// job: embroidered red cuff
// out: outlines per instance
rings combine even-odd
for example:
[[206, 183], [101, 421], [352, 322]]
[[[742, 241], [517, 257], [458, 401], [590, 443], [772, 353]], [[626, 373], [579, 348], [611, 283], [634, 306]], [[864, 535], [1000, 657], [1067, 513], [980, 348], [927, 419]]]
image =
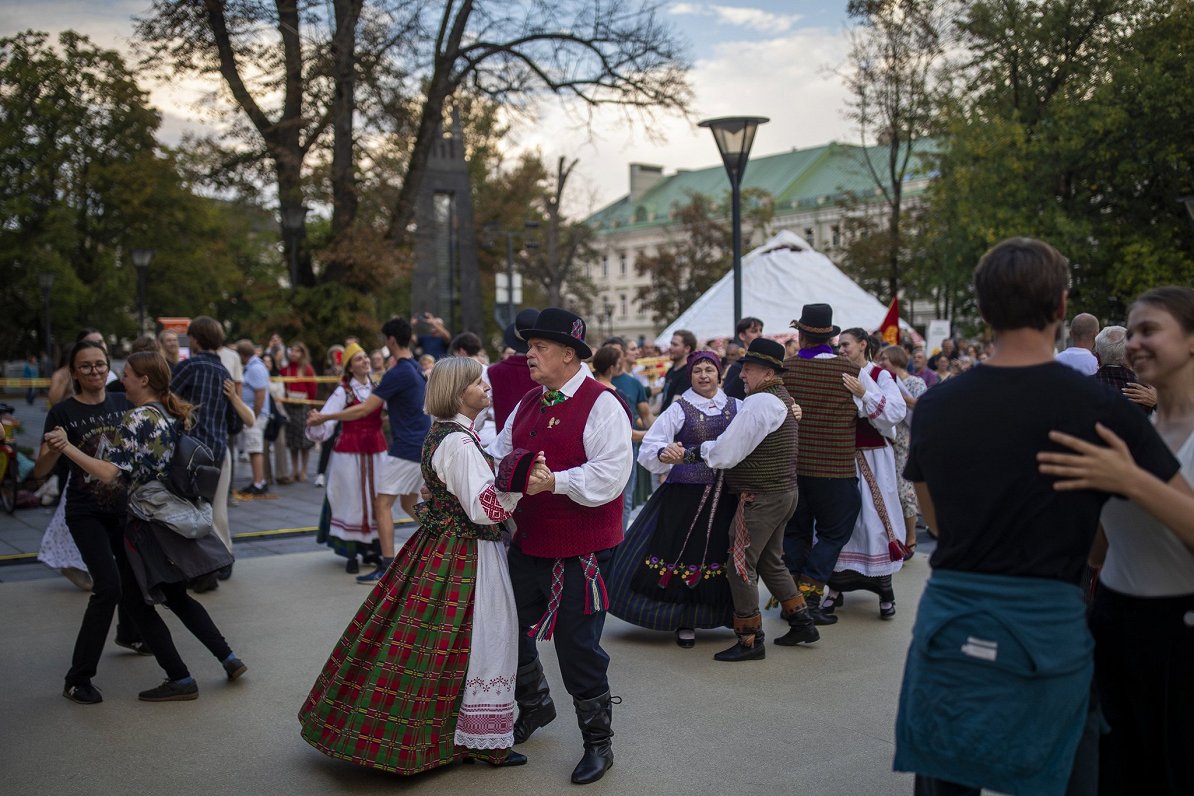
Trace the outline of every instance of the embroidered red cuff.
[[875, 411], [869, 414], [868, 417], [869, 419], [873, 420], [881, 415], [886, 405], [886, 396], [882, 396], [880, 401]]

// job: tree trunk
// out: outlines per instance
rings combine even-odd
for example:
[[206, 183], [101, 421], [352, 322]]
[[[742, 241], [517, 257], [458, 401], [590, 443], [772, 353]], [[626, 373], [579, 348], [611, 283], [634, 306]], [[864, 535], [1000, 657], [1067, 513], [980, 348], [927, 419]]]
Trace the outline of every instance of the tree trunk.
[[335, 89], [333, 101], [333, 153], [331, 169], [331, 184], [333, 197], [332, 232], [337, 238], [348, 231], [355, 220], [358, 204], [354, 165], [355, 61], [356, 31], [363, 0], [335, 0], [335, 34], [332, 44], [332, 54], [334, 65]]

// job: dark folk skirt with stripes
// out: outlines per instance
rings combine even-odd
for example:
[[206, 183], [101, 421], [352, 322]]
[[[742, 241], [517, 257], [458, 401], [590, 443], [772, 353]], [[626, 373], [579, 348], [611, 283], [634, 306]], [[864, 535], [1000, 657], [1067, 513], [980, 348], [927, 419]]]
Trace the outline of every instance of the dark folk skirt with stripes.
[[715, 504], [713, 490], [705, 497], [705, 486], [665, 482], [651, 497], [627, 532], [623, 543], [617, 548], [607, 582], [611, 599], [610, 613], [630, 623], [653, 630], [670, 631], [679, 627], [706, 628], [730, 626], [732, 622], [732, 600], [726, 579], [729, 534], [738, 498], [723, 489]]

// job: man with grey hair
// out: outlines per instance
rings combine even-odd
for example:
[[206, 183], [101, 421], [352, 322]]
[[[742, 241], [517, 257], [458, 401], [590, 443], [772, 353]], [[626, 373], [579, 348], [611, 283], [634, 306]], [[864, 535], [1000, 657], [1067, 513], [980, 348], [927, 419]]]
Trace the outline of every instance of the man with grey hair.
[[1139, 405], [1147, 413], [1151, 413], [1156, 407], [1156, 390], [1151, 387], [1138, 382], [1136, 374], [1126, 364], [1126, 342], [1127, 330], [1121, 326], [1107, 326], [1095, 338], [1094, 349], [1099, 365], [1095, 378]]
[[1070, 323], [1070, 347], [1056, 355], [1056, 360], [1088, 376], [1094, 375], [1098, 369], [1099, 364], [1093, 353], [1095, 339], [1099, 331], [1099, 321], [1095, 316], [1088, 313], [1079, 313]]

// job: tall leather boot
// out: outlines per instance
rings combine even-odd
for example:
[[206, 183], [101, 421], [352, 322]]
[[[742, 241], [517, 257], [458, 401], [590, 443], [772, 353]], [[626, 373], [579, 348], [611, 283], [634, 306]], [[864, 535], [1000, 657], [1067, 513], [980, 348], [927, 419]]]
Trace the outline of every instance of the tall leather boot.
[[584, 750], [583, 755], [571, 774], [571, 781], [575, 784], [587, 784], [601, 779], [606, 771], [613, 766], [612, 741], [612, 707], [613, 701], [608, 691], [597, 697], [585, 700], [573, 699], [579, 727], [582, 734]]
[[744, 618], [734, 615], [734, 629], [737, 636], [737, 641], [733, 647], [716, 654], [713, 659], [724, 662], [735, 662], [751, 660], [760, 660], [765, 658], [764, 635], [761, 625], [761, 614], [757, 613], [753, 616]]
[[516, 678], [516, 701], [519, 707], [519, 715], [514, 725], [514, 744], [522, 744], [538, 729], [545, 726], [555, 719], [557, 714], [542, 667], [540, 660], [537, 656], [532, 662], [518, 668]]
[[798, 595], [781, 602], [781, 615], [790, 624], [790, 630], [782, 637], [775, 639], [774, 644], [785, 646], [793, 646], [800, 643], [811, 643], [817, 641], [820, 637], [806, 603], [806, 597]]

